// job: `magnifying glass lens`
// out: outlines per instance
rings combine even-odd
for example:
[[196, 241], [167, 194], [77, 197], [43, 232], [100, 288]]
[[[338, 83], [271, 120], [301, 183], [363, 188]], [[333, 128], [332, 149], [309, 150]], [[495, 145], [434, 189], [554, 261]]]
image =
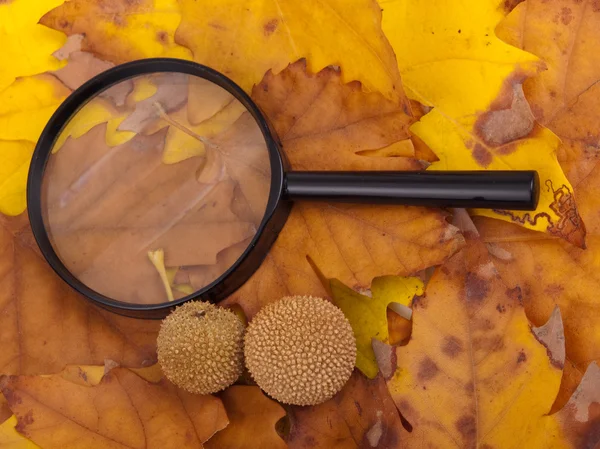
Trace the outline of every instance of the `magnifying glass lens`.
[[86, 286], [105, 296], [123, 302], [137, 304], [163, 303], [193, 294], [219, 279], [239, 259], [255, 236], [266, 210], [271, 180], [271, 170], [267, 145], [258, 124], [242, 104], [223, 88], [205, 79], [178, 73], [155, 73], [129, 79], [113, 86], [92, 99], [67, 122], [56, 140], [43, 175], [41, 200], [44, 224], [54, 250], [66, 268]]

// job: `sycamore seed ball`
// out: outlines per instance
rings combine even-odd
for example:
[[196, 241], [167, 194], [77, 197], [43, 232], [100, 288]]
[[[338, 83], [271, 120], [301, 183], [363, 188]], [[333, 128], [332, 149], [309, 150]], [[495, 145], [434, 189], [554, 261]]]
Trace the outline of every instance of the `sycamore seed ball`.
[[252, 376], [260, 388], [273, 398], [283, 403], [298, 405], [313, 405], [326, 401], [340, 391], [352, 374], [356, 358], [356, 345], [352, 328], [340, 309], [325, 299], [305, 296], [295, 296], [284, 298], [263, 308], [253, 319], [246, 332], [244, 349], [246, 364]]
[[241, 321], [232, 311], [206, 303], [197, 301], [185, 303], [163, 320], [157, 340], [158, 361], [166, 377], [177, 386], [191, 393], [210, 394], [224, 389], [234, 383], [243, 372], [243, 336], [245, 329]]

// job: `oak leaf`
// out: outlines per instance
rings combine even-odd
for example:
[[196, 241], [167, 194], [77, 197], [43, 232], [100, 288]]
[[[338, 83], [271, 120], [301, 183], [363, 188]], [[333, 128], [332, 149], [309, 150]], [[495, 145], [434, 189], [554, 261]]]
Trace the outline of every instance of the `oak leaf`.
[[276, 431], [276, 425], [279, 420], [286, 416], [286, 412], [279, 404], [265, 396], [257, 386], [233, 385], [219, 395], [227, 413], [229, 424], [225, 429], [221, 430], [206, 443], [205, 447], [209, 449], [246, 449], [261, 448], [284, 449], [288, 447]]
[[[409, 275], [427, 267], [442, 262], [462, 244], [462, 238], [456, 228], [446, 222], [444, 213], [438, 210], [411, 207], [337, 204], [298, 202], [268, 256], [251, 279], [227, 300], [225, 304], [240, 303], [248, 317], [252, 317], [262, 306], [286, 295], [328, 295], [311, 265], [316, 265], [326, 278], [335, 278], [352, 288], [368, 288], [374, 277], [388, 274]], [[422, 166], [415, 159], [404, 157], [374, 157], [363, 155], [363, 151], [388, 147], [408, 138], [407, 126], [412, 120], [398, 105], [387, 101], [378, 93], [363, 93], [358, 83], [342, 84], [340, 74], [330, 67], [314, 75], [306, 72], [303, 62], [297, 62], [276, 76], [269, 72], [253, 92], [253, 97], [273, 124], [282, 142], [284, 151], [293, 169], [310, 170], [415, 170]]]
[[18, 78], [30, 76], [58, 69], [63, 65], [60, 61], [51, 55], [65, 43], [65, 38], [63, 34], [38, 24], [39, 18], [47, 12], [63, 3], [65, 0], [46, 0], [33, 2], [25, 0], [8, 0], [0, 3], [0, 40], [3, 44], [0, 53], [0, 60], [4, 61], [0, 70], [0, 93]]
[[128, 366], [148, 365], [156, 361], [155, 348], [159, 323], [125, 318], [97, 309], [67, 286], [52, 270], [37, 249], [26, 216], [14, 218], [0, 218], [0, 292], [0, 306], [2, 321], [0, 328], [0, 372], [4, 374], [34, 374], [59, 372], [68, 363], [101, 364], [107, 357]]
[[[585, 230], [573, 199], [573, 189], [555, 158], [560, 141], [552, 132], [536, 124], [522, 90], [522, 83], [526, 78], [536, 75], [544, 65], [535, 56], [504, 43], [494, 35], [494, 28], [505, 14], [500, 0], [472, 0], [457, 4], [449, 0], [441, 3], [437, 1], [401, 0], [397, 2], [385, 3], [382, 26], [396, 53], [404, 85], [408, 96], [433, 109], [410, 128], [433, 150], [440, 160], [431, 165], [431, 170], [452, 169], [534, 169], [538, 171], [542, 184], [539, 207], [535, 213], [504, 211], [476, 210], [475, 213], [518, 223], [529, 228], [559, 236], [578, 246], [584, 246]], [[557, 191], [568, 197], [569, 201], [557, 202]]]
[[222, 403], [217, 397], [187, 394], [165, 380], [155, 383], [148, 382], [126, 368], [114, 368], [104, 375], [100, 383], [92, 387], [89, 383], [75, 383], [59, 374], [48, 376], [0, 376], [0, 389], [8, 401], [17, 419], [17, 430], [33, 442], [44, 448], [83, 448], [92, 447], [121, 448], [125, 447], [192, 448], [200, 447], [216, 432], [224, 428], [228, 422]]
[[389, 99], [399, 99], [403, 94], [393, 51], [381, 31], [381, 12], [377, 4], [370, 0], [353, 0], [351, 8], [345, 0], [331, 0], [304, 2], [297, 2], [293, 0], [228, 0], [198, 4], [195, 0], [180, 0], [182, 20], [175, 37], [177, 42], [191, 49], [195, 60], [222, 72], [231, 78], [247, 91], [260, 82], [265, 72], [269, 70], [279, 73], [290, 63], [306, 57], [311, 72], [315, 73], [332, 64], [343, 67], [343, 82], [358, 80], [369, 90], [382, 92]]
[[400, 304], [406, 306], [411, 303], [414, 296], [423, 294], [423, 282], [417, 278], [404, 278], [397, 276], [388, 276], [373, 279], [370, 296], [365, 296], [351, 289], [335, 279], [329, 282], [333, 302], [342, 310], [352, 326], [356, 340], [357, 350], [356, 367], [366, 376], [371, 379], [375, 377], [379, 371], [372, 345], [372, 340], [376, 339], [384, 343], [391, 343], [388, 328], [387, 314], [389, 303]]
[[588, 438], [593, 448], [599, 435], [594, 433], [599, 419], [600, 374], [596, 365], [590, 367], [588, 379], [581, 387], [588, 391], [572, 407], [567, 407], [555, 415], [547, 416], [559, 388], [564, 360], [564, 337], [560, 313], [557, 308], [543, 327], [530, 327], [520, 300], [520, 289], [511, 289], [502, 281], [465, 211], [456, 214], [467, 239], [467, 246], [434, 272], [427, 286], [426, 295], [414, 305], [412, 337], [407, 346], [381, 354], [382, 370], [387, 373], [389, 389], [400, 411], [413, 428], [403, 436], [407, 444], [426, 444], [436, 447], [578, 447], [577, 440]]
[[85, 36], [82, 42], [82, 50], [92, 53], [104, 60], [116, 63], [123, 63], [142, 58], [157, 57], [170, 57], [186, 59], [190, 58], [189, 50], [175, 43], [174, 38], [175, 31], [181, 20], [181, 13], [177, 0], [137, 0], [129, 1], [113, 0], [98, 2], [83, 0], [69, 0], [41, 17], [40, 23], [55, 30], [63, 32], [70, 36], [79, 34]]
[[386, 388], [384, 379], [380, 376], [372, 380], [367, 379], [356, 370], [341, 392], [325, 403], [308, 407], [288, 406], [288, 414], [290, 418], [291, 428], [286, 440], [290, 449], [344, 449], [375, 448], [398, 449], [405, 447], [400, 437], [402, 425], [400, 416]]

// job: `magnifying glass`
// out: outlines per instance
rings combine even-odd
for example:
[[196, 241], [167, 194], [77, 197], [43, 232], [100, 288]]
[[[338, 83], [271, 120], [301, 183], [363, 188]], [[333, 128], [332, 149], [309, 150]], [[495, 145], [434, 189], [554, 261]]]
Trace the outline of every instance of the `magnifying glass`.
[[146, 59], [117, 66], [93, 78], [70, 95], [50, 119], [35, 148], [28, 179], [27, 203], [33, 234], [45, 258], [65, 282], [98, 305], [120, 314], [142, 318], [160, 318], [185, 301], [199, 299], [216, 303], [230, 295], [252, 276], [277, 238], [296, 200], [523, 210], [535, 210], [538, 201], [539, 181], [535, 171], [419, 172], [290, 172], [275, 133], [249, 96], [223, 74], [193, 62], [174, 59]]

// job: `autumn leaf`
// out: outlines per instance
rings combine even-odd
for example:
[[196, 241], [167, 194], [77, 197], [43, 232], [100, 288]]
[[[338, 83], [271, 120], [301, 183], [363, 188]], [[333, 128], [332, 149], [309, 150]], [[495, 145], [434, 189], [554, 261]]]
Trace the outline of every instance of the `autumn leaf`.
[[104, 60], [116, 63], [121, 63], [143, 58], [156, 57], [170, 57], [186, 59], [190, 58], [189, 50], [175, 43], [174, 38], [175, 31], [181, 20], [181, 12], [176, 0], [141, 0], [129, 1], [113, 0], [98, 2], [83, 0], [70, 0], [41, 17], [40, 23], [55, 30], [63, 32], [70, 36], [78, 34], [86, 35], [81, 45], [83, 50], [94, 54]]
[[384, 343], [390, 343], [387, 316], [388, 306], [392, 303], [408, 306], [415, 295], [421, 295], [423, 291], [423, 282], [417, 278], [404, 278], [396, 276], [374, 278], [370, 296], [362, 295], [334, 279], [329, 282], [329, 286], [334, 303], [342, 310], [352, 326], [356, 340], [357, 350], [356, 366], [368, 378], [373, 379], [378, 374], [379, 370], [372, 345], [372, 340], [376, 339]]
[[[412, 337], [407, 346], [398, 348], [382, 358], [382, 370], [388, 374], [388, 387], [400, 411], [412, 427], [412, 432], [405, 434], [407, 444], [426, 444], [437, 447], [578, 447], [571, 433], [574, 425], [588, 428], [576, 438], [595, 437], [596, 412], [580, 414], [569, 408], [557, 415], [547, 416], [559, 388], [564, 360], [564, 338], [560, 313], [557, 308], [547, 324], [537, 328], [530, 327], [520, 300], [520, 290], [509, 288], [500, 278], [473, 226], [464, 212], [459, 212], [458, 219], [467, 238], [467, 246], [435, 272], [427, 285], [426, 296], [414, 305]], [[596, 368], [591, 368], [590, 394], [584, 400], [595, 402], [600, 388], [600, 378], [593, 372]], [[389, 371], [397, 362], [398, 369]]]
[[[386, 274], [408, 275], [443, 261], [463, 243], [456, 228], [448, 224], [443, 213], [437, 210], [409, 207], [312, 203], [298, 202], [294, 208], [285, 226], [264, 262], [250, 280], [227, 300], [225, 304], [240, 303], [248, 317], [252, 317], [262, 306], [285, 295], [328, 295], [310, 264], [315, 264], [327, 278], [335, 278], [352, 288], [368, 288], [373, 278]], [[358, 83], [342, 84], [339, 73], [328, 68], [315, 75], [308, 74], [300, 61], [277, 75], [268, 73], [262, 83], [254, 89], [253, 97], [269, 118], [281, 139], [285, 153], [294, 170], [415, 170], [421, 167], [415, 159], [403, 157], [374, 157], [363, 155], [363, 151], [389, 147], [408, 138], [407, 127], [411, 120], [404, 111], [378, 94], [362, 92]]]
[[39, 446], [45, 448], [92, 447], [119, 448], [123, 447], [190, 448], [200, 447], [216, 432], [224, 428], [228, 421], [221, 401], [216, 397], [187, 394], [164, 380], [157, 383], [150, 383], [131, 371], [123, 368], [114, 368], [108, 372], [96, 386], [74, 383], [59, 374], [48, 376], [0, 376], [0, 389], [8, 401], [17, 419], [17, 430]]
[[495, 36], [494, 28], [504, 15], [503, 2], [496, 0], [463, 0], [458, 4], [453, 1], [433, 1], [403, 0], [395, 2], [381, 2], [383, 9], [383, 28], [396, 53], [401, 74], [408, 97], [434, 109], [412, 126], [411, 130], [433, 150], [440, 160], [430, 165], [432, 170], [488, 169], [492, 170], [515, 169], [538, 170], [542, 185], [539, 207], [535, 213], [479, 210], [475, 213], [518, 223], [529, 228], [559, 236], [578, 246], [584, 246], [585, 229], [578, 214], [573, 197], [573, 189], [555, 158], [560, 141], [552, 132], [536, 124], [522, 90], [522, 84], [525, 79], [536, 75], [544, 65], [535, 56], [506, 44]]
[[[600, 61], [597, 50], [600, 40], [597, 30], [600, 25], [600, 10], [594, 2], [575, 3], [566, 1], [548, 2], [528, 0], [517, 7], [498, 27], [499, 36], [514, 45], [538, 56], [546, 61], [547, 69], [538, 76], [527, 80], [524, 85], [525, 94], [537, 119], [560, 137], [563, 143], [558, 151], [558, 158], [569, 180], [574, 186], [579, 210], [587, 225], [589, 234], [598, 234], [598, 212], [600, 205], [598, 198], [598, 145], [600, 141], [600, 126], [597, 121], [600, 92]], [[561, 204], [566, 204], [573, 199], [555, 186]], [[565, 220], [563, 227], [570, 227], [570, 222]]]
[[1, 280], [0, 309], [2, 313], [2, 325], [0, 329], [0, 374], [37, 374], [58, 372], [68, 363], [93, 364], [102, 364], [107, 357], [128, 366], [139, 366], [154, 363], [156, 359], [155, 351], [156, 339], [159, 323], [125, 318], [97, 309], [67, 286], [52, 270], [39, 253], [25, 216], [14, 218], [0, 218], [0, 266]]
[[265, 396], [257, 386], [234, 385], [223, 392], [220, 397], [227, 413], [229, 424], [225, 429], [221, 430], [204, 445], [209, 449], [244, 449], [263, 448], [284, 449], [288, 447], [277, 433], [275, 428], [278, 421], [286, 416], [286, 412], [279, 404]]
[[261, 80], [265, 72], [272, 70], [277, 73], [285, 69], [288, 64], [306, 57], [311, 72], [315, 73], [332, 64], [342, 66], [344, 82], [358, 80], [369, 90], [382, 92], [389, 99], [399, 99], [403, 94], [393, 51], [383, 35], [380, 24], [382, 14], [377, 4], [370, 0], [353, 0], [351, 8], [345, 0], [333, 0], [298, 2], [292, 0], [264, 1], [259, 0], [204, 2], [200, 7], [195, 0], [180, 0], [182, 20], [175, 37], [177, 42], [191, 49], [195, 60], [223, 72], [248, 91]]
[[587, 238], [587, 250], [578, 249], [564, 242], [551, 239], [541, 239], [503, 222], [499, 224], [485, 219], [479, 219], [475, 222], [494, 259], [495, 264], [504, 282], [510, 286], [520, 285], [523, 293], [523, 302], [528, 318], [536, 325], [540, 325], [547, 320], [556, 305], [560, 307], [564, 323], [566, 342], [566, 354], [568, 362], [565, 367], [564, 377], [571, 380], [563, 383], [557, 405], [563, 405], [568, 399], [591, 361], [600, 361], [600, 335], [597, 324], [600, 319], [600, 303], [596, 292], [600, 289], [600, 263], [597, 256], [600, 250], [600, 240], [596, 235]]
[[293, 406], [288, 408], [291, 425], [290, 431], [286, 441], [290, 449], [340, 449], [375, 448], [398, 449], [405, 446], [400, 438], [402, 424], [397, 410], [385, 386], [385, 382], [381, 376], [370, 381], [355, 370], [352, 376], [341, 392], [325, 403], [308, 407]]
[[0, 40], [3, 44], [0, 53], [0, 60], [5, 61], [0, 71], [0, 93], [18, 78], [30, 76], [58, 69], [62, 66], [61, 62], [51, 55], [65, 43], [65, 36], [61, 33], [47, 28], [37, 23], [39, 18], [47, 12], [63, 3], [65, 0], [44, 0], [32, 2], [25, 0], [13, 0], [0, 3]]

